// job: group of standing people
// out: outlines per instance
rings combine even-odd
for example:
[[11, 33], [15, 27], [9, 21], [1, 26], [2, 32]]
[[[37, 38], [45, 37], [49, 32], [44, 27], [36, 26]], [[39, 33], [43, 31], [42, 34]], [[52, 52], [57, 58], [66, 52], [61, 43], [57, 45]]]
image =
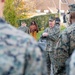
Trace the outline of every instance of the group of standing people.
[[60, 25], [61, 24], [56, 24], [56, 20], [50, 18], [49, 23], [49, 27], [45, 29], [42, 35], [42, 37], [46, 37], [47, 43], [47, 47], [45, 52], [46, 56], [46, 60], [47, 64], [48, 75], [50, 75], [53, 70], [53, 74], [56, 75], [75, 75], [75, 50], [74, 52], [75, 48], [75, 4], [69, 5], [70, 9], [68, 10], [70, 11], [69, 16], [69, 20], [70, 24], [69, 22], [70, 25], [62, 32], [60, 32], [60, 27], [59, 29]]
[[[52, 56], [52, 60], [53, 62], [52, 63], [54, 75], [75, 75], [75, 50], [74, 52], [75, 48], [75, 4], [71, 4], [73, 5], [69, 5], [70, 9], [69, 12], [70, 10], [69, 17], [70, 26], [69, 26], [61, 33], [60, 34], [58, 39], [58, 43], [57, 41], [56, 46], [52, 45], [52, 46], [56, 48], [52, 49], [52, 52], [54, 50], [53, 54], [53, 58], [50, 51], [50, 53], [48, 52], [49, 55], [51, 55], [50, 59]], [[50, 46], [49, 50], [51, 48]]]
[[[49, 20], [48, 24], [50, 25], [44, 30], [44, 31], [42, 35], [42, 37], [46, 37], [47, 45], [45, 52], [47, 64], [48, 75], [50, 75], [51, 71], [51, 67], [52, 69], [54, 65], [53, 64], [53, 60], [54, 62], [53, 58], [55, 47], [58, 40], [58, 39], [60, 32], [60, 19], [57, 14], [54, 19], [54, 17], [50, 17]], [[36, 36], [38, 32], [38, 26], [35, 21], [32, 21], [28, 29], [28, 27], [27, 27], [25, 22], [22, 22], [21, 24], [22, 26], [17, 29], [23, 30], [25, 33], [31, 34], [36, 40], [37, 36]]]
[[[11, 25], [6, 22], [3, 18], [3, 10], [4, 8], [5, 0], [0, 0], [0, 75], [47, 75], [46, 65], [44, 56], [43, 51], [38, 45], [38, 43], [29, 35], [20, 30], [17, 29]], [[23, 24], [24, 26], [24, 23]]]
[[27, 24], [23, 21], [22, 23], [21, 21], [21, 25], [18, 29], [23, 31], [28, 34], [32, 35], [35, 39], [37, 39], [38, 27], [38, 26], [35, 21], [32, 21], [29, 27], [27, 27]]
[[[75, 4], [71, 5], [70, 6], [70, 15], [69, 13], [70, 19], [70, 26], [65, 29], [61, 34], [60, 32], [59, 25], [60, 23], [56, 22], [58, 21], [51, 18], [49, 20], [49, 27], [45, 29], [43, 34], [42, 35], [42, 36], [47, 38], [47, 43], [46, 54], [47, 56], [45, 60], [45, 56], [44, 52], [41, 47], [39, 47], [38, 43], [29, 35], [19, 30], [14, 27], [13, 27], [9, 24], [3, 19], [3, 12], [5, 0], [0, 0], [0, 75], [47, 75], [47, 69], [48, 71], [48, 75], [50, 75], [50, 67], [51, 65], [52, 67], [52, 68], [54, 75], [75, 75], [75, 50], [74, 52], [75, 46]], [[66, 66], [65, 67], [65, 62], [66, 62], [69, 57], [69, 62], [67, 62], [68, 66]], [[50, 66], [47, 66], [46, 67], [46, 61], [50, 61], [48, 62], [47, 63]], [[68, 72], [66, 72], [65, 68], [66, 68], [68, 67]], [[39, 31], [35, 29], [37, 32]], [[35, 24], [33, 23], [32, 23], [33, 25]]]
[[[69, 12], [69, 20], [70, 24], [63, 32], [58, 35], [59, 37], [58, 36], [58, 40], [55, 46], [55, 44], [52, 44], [54, 40], [54, 38], [53, 40], [54, 36], [56, 36], [56, 34], [52, 37], [52, 33], [51, 32], [50, 34], [46, 31], [48, 31], [48, 27], [45, 31], [46, 32], [48, 33], [44, 33], [43, 35], [48, 36], [49, 39], [48, 41], [49, 43], [49, 40], [51, 41], [48, 45], [50, 48], [46, 50], [50, 50], [51, 51], [47, 52], [47, 56], [49, 57], [47, 57], [49, 60], [48, 64], [52, 64], [53, 70], [54, 75], [75, 75], [75, 50], [74, 52], [75, 48], [75, 4], [69, 5], [70, 9], [69, 10], [70, 14]], [[55, 30], [55, 33], [58, 31], [59, 30]], [[51, 46], [51, 43], [53, 47], [50, 47]], [[48, 68], [49, 69], [50, 69], [49, 65]], [[51, 30], [50, 28], [49, 30]], [[56, 41], [56, 37], [55, 38]], [[50, 73], [50, 70], [49, 71]]]

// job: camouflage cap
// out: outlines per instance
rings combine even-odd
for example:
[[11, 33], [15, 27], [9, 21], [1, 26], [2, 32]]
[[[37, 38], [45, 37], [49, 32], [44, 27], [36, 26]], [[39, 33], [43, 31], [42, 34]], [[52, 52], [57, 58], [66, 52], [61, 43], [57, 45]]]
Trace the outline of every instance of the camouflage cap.
[[75, 4], [70, 4], [69, 7], [69, 12], [75, 12]]
[[55, 18], [51, 16], [49, 19], [49, 21], [53, 21], [54, 19]]

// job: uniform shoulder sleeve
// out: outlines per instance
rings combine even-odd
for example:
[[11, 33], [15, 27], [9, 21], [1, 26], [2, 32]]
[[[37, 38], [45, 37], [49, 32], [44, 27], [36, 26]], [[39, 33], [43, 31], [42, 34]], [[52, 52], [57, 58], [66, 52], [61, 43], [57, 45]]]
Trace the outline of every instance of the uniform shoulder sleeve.
[[[43, 52], [39, 46], [38, 45], [38, 44], [31, 43], [33, 44], [29, 43], [27, 46], [27, 52], [25, 53], [27, 60], [28, 61], [24, 64], [28, 66], [26, 67], [25, 71], [25, 75], [41, 75], [43, 74], [47, 75], [46, 63]], [[44, 66], [43, 67], [43, 65], [44, 65]]]
[[67, 32], [65, 30], [60, 36], [55, 49], [54, 59], [55, 63], [55, 67], [57, 71], [57, 72], [61, 70], [61, 68], [62, 70], [65, 65], [65, 61], [67, 60], [68, 56], [69, 44], [69, 40], [67, 34]]

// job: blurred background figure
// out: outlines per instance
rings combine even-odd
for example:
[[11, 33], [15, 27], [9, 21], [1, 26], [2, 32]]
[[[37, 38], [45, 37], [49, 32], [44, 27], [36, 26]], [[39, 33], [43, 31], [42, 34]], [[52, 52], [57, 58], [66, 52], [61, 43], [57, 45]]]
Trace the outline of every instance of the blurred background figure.
[[22, 23], [21, 21], [21, 26], [17, 29], [24, 31], [26, 33], [30, 34], [30, 32], [29, 28], [28, 28], [26, 23], [23, 21]]
[[63, 17], [63, 23], [66, 23], [66, 14], [64, 12]]
[[75, 75], [75, 48], [70, 58], [68, 64], [69, 64], [68, 67], [69, 65], [69, 70], [67, 71], [67, 75]]
[[70, 26], [70, 20], [69, 15], [70, 17], [70, 13], [71, 12], [67, 11], [66, 16], [66, 20], [67, 26]]
[[0, 0], [0, 75], [47, 75], [46, 63], [43, 51], [43, 49], [39, 47], [38, 43], [29, 35], [28, 34], [23, 32], [23, 31], [17, 29], [11, 25], [7, 23], [6, 22], [3, 18], [3, 11], [4, 7], [3, 9], [6, 0]]
[[38, 27], [38, 26], [35, 21], [32, 21], [30, 25], [30, 34], [36, 39], [37, 39]]
[[60, 27], [60, 21], [61, 23], [59, 16], [57, 15], [55, 15], [55, 23], [57, 26], [57, 23]]

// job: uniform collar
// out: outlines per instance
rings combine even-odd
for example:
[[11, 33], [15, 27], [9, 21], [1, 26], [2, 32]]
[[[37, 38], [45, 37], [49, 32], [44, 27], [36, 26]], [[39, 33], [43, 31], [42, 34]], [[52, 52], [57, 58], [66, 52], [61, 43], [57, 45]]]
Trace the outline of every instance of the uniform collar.
[[5, 20], [1, 18], [0, 19], [0, 23], [5, 23]]

